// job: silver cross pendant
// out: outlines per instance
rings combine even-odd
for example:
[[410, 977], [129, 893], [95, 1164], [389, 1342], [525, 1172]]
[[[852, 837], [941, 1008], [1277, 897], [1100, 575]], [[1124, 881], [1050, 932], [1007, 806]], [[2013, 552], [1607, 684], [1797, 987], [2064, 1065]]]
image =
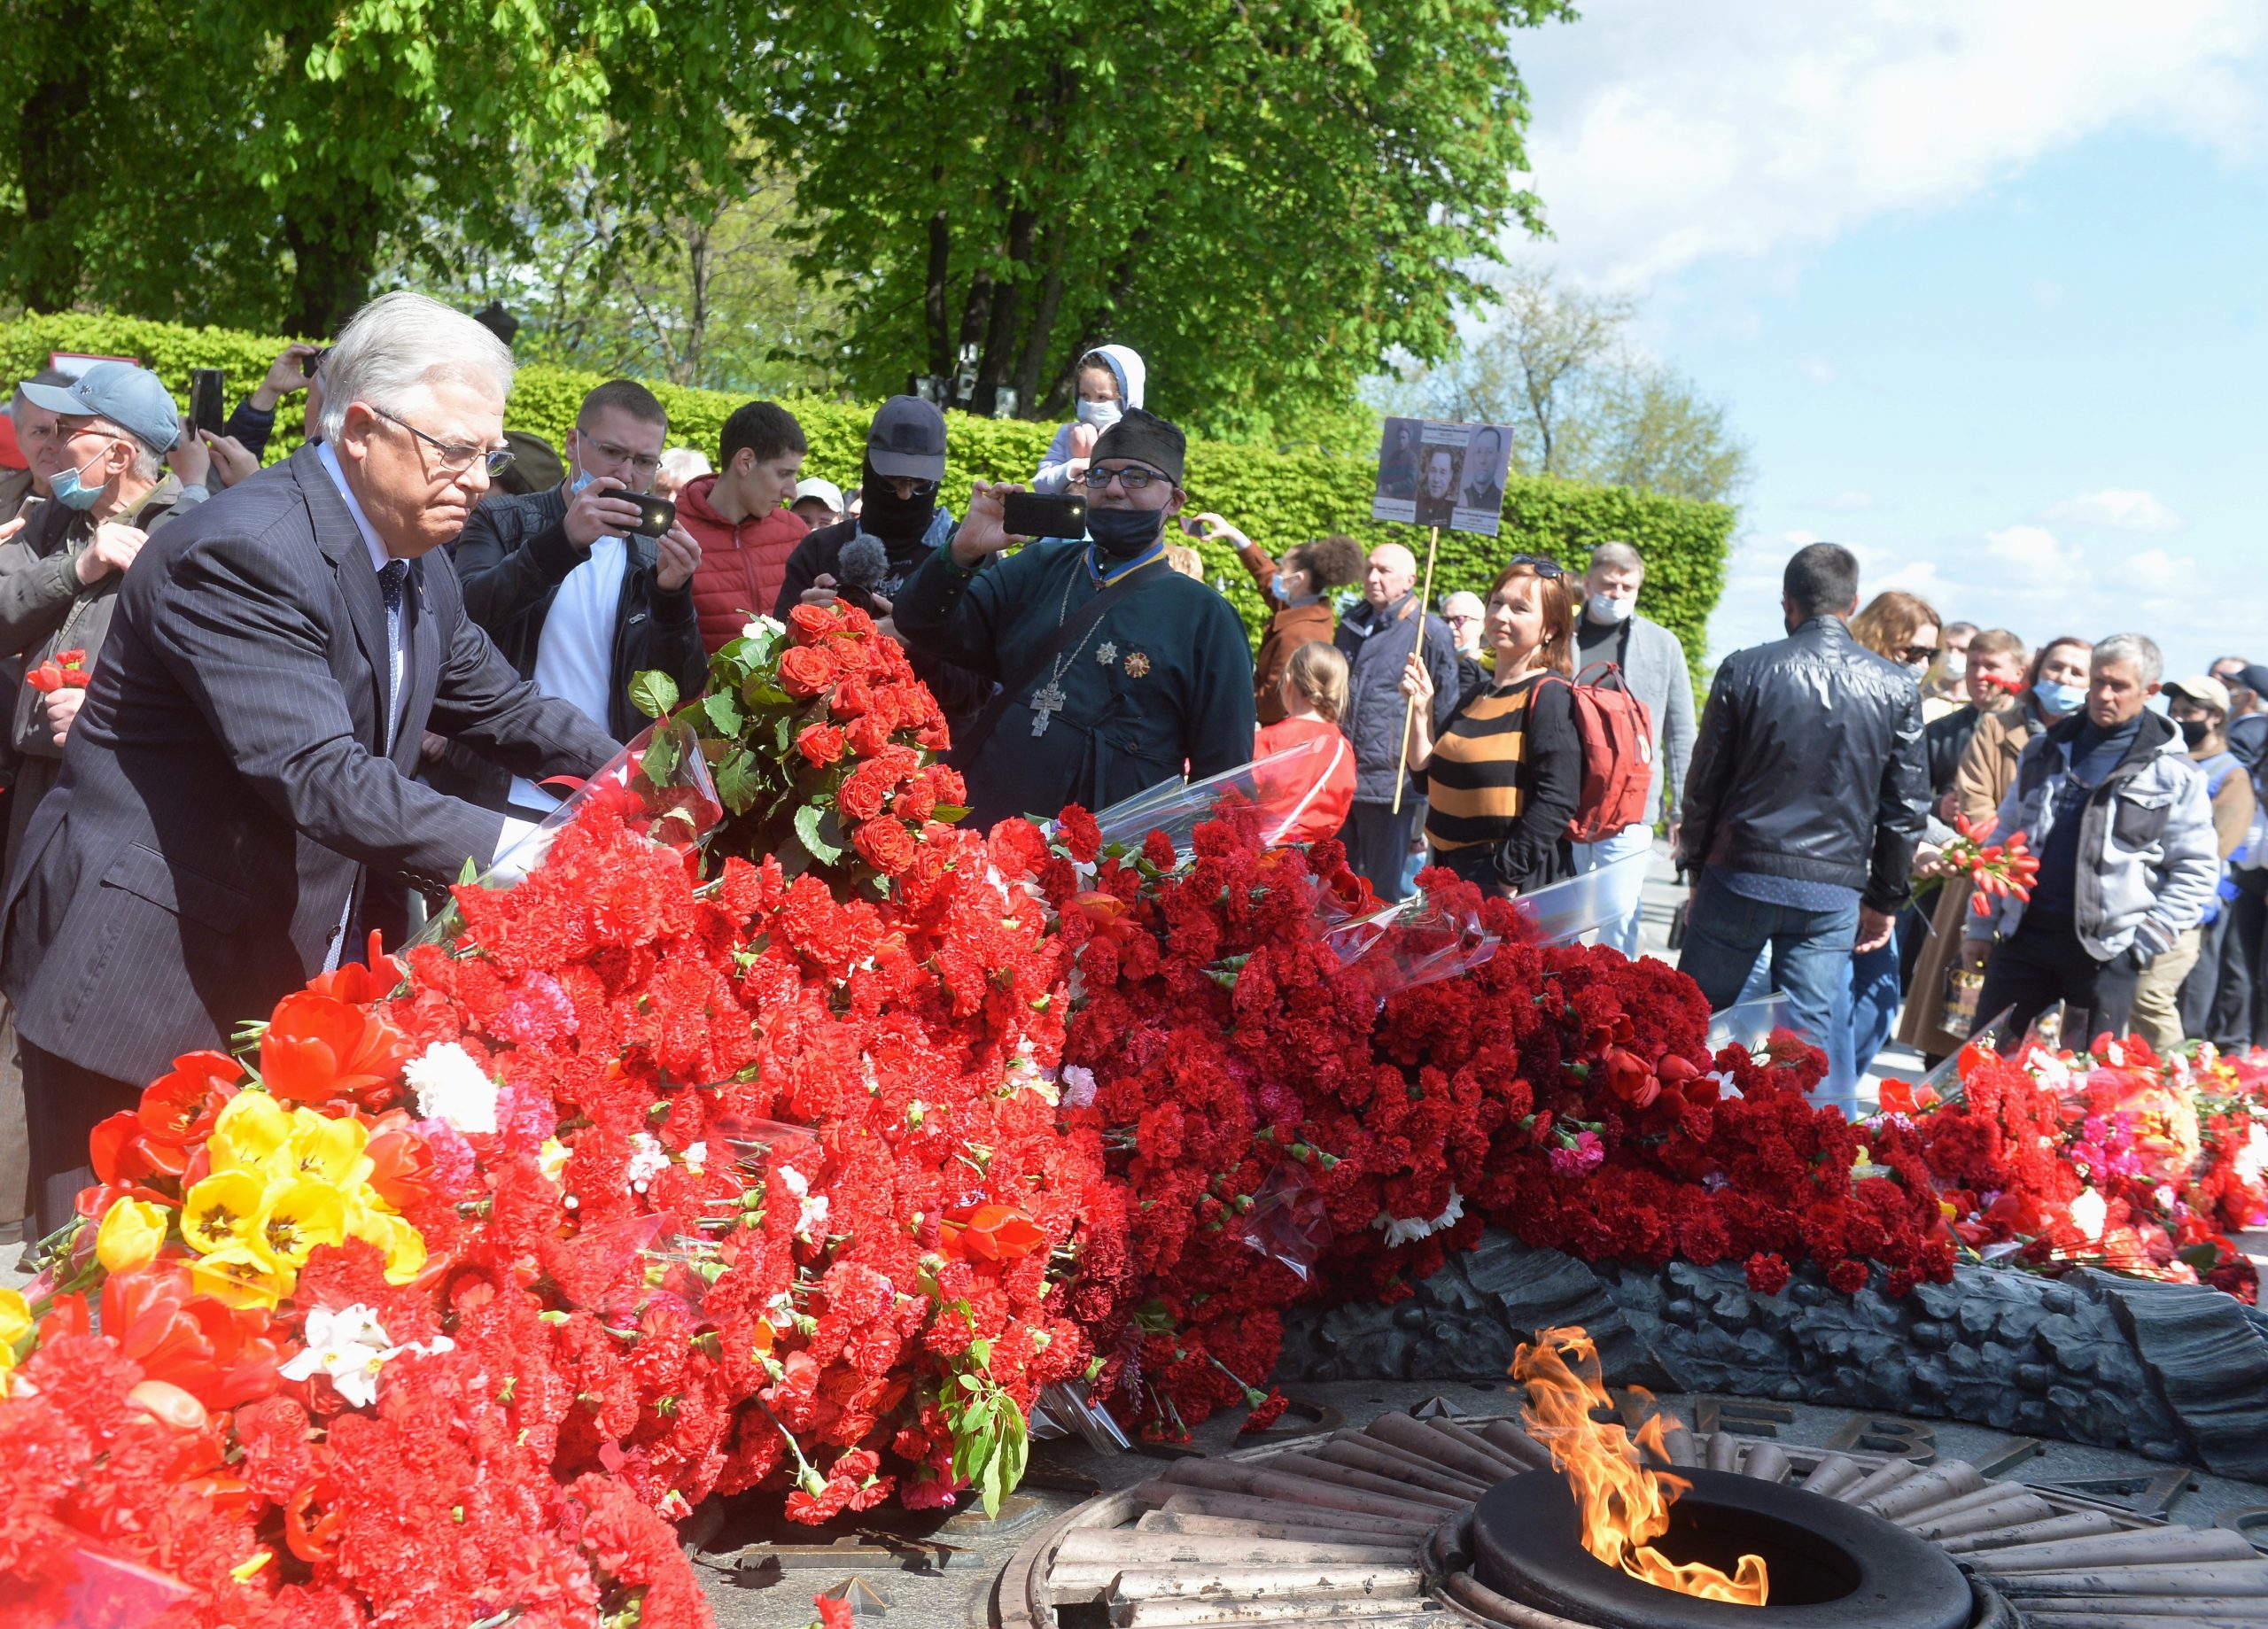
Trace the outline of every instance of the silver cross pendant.
[[1035, 693], [1028, 703], [1034, 715], [1031, 734], [1035, 737], [1044, 735], [1052, 719], [1051, 715], [1064, 707], [1066, 698], [1059, 687], [1052, 679], [1049, 683]]

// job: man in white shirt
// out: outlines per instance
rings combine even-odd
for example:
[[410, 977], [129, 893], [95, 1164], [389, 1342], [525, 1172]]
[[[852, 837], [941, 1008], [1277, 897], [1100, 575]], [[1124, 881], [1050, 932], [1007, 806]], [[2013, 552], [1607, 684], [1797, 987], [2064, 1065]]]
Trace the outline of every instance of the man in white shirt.
[[[634, 381], [617, 378], [588, 393], [564, 442], [568, 473], [558, 485], [521, 496], [489, 496], [475, 511], [452, 550], [469, 614], [493, 639], [516, 670], [545, 694], [571, 702], [595, 724], [625, 741], [646, 725], [627, 698], [630, 682], [641, 670], [664, 671], [687, 695], [700, 690], [706, 668], [689, 586], [702, 551], [694, 537], [674, 517], [657, 538], [641, 533], [640, 511], [625, 495], [651, 492], [667, 438], [666, 411], [648, 389]], [[557, 800], [526, 779], [510, 780], [463, 750], [432, 752], [439, 760], [426, 773], [435, 785], [521, 818], [540, 818]]]

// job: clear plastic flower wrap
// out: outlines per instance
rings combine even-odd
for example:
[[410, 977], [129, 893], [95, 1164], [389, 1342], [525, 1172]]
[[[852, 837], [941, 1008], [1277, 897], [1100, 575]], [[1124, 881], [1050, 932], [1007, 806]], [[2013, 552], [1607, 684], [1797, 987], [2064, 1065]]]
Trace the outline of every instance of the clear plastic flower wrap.
[[1124, 1451], [1132, 1445], [1111, 1414], [1093, 1403], [1087, 1384], [1082, 1380], [1053, 1381], [1043, 1387], [1029, 1413], [1028, 1421], [1030, 1436], [1036, 1440], [1050, 1440], [1076, 1436], [1092, 1452], [1109, 1455]]
[[1271, 1167], [1254, 1190], [1251, 1206], [1239, 1219], [1234, 1237], [1248, 1247], [1289, 1268], [1303, 1281], [1308, 1280], [1314, 1263], [1331, 1242], [1332, 1231], [1324, 1202], [1305, 1166], [1281, 1160]]
[[[689, 719], [680, 717], [653, 725], [575, 790], [534, 827], [471, 880], [473, 885], [493, 890], [509, 889], [541, 865], [563, 830], [604, 808], [623, 819], [642, 822], [652, 841], [690, 854], [698, 850], [722, 822], [724, 811]], [[408, 944], [449, 944], [465, 929], [462, 915], [453, 904], [433, 915]]]
[[1477, 911], [1451, 905], [1441, 894], [1422, 891], [1387, 911], [1350, 922], [1329, 937], [1344, 963], [1362, 966], [1371, 975], [1379, 1000], [1400, 992], [1469, 972], [1492, 957], [1502, 941], [1485, 928]]
[[167, 1609], [197, 1594], [190, 1586], [151, 1568], [114, 1556], [85, 1544], [74, 1550], [79, 1578], [68, 1586], [60, 1616], [36, 1616], [19, 1629], [134, 1629], [165, 1617]]
[[1794, 1022], [1791, 997], [1783, 992], [1776, 992], [1726, 1008], [1713, 1016], [1706, 1043], [1713, 1053], [1728, 1045], [1739, 1045], [1752, 1052], [1763, 1051], [1775, 1031], [1783, 1029], [1804, 1035], [1803, 1029]]
[[1511, 904], [1537, 944], [1547, 946], [1569, 945], [1587, 934], [1630, 915], [1639, 908], [1642, 888], [1653, 856], [1649, 852], [1632, 855], [1571, 879], [1519, 896]]
[[1276, 846], [1311, 806], [1331, 769], [1334, 742], [1320, 735], [1237, 768], [1196, 781], [1169, 780], [1096, 813], [1105, 853], [1115, 846], [1128, 852], [1140, 849], [1152, 832], [1162, 832], [1184, 860], [1193, 852], [1195, 827], [1238, 809], [1257, 810], [1263, 844]]

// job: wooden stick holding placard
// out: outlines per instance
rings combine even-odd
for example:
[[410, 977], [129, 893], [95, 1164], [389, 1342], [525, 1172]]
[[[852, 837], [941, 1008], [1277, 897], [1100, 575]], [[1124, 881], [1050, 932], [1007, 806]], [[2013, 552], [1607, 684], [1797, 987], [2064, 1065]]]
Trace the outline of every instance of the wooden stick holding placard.
[[[1421, 666], [1424, 663], [1425, 620], [1430, 612], [1432, 583], [1440, 527], [1431, 528], [1418, 612], [1419, 620], [1415, 654]], [[1413, 694], [1407, 699], [1391, 812], [1399, 815], [1408, 769], [1410, 732], [1414, 720], [1418, 698]]]

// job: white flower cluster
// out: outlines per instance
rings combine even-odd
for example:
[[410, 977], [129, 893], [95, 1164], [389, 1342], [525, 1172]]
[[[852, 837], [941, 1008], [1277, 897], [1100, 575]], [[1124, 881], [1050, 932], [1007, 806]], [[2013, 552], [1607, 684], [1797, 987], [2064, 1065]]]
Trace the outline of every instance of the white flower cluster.
[[1455, 1224], [1464, 1216], [1463, 1197], [1453, 1185], [1446, 1206], [1439, 1215], [1429, 1220], [1396, 1218], [1381, 1210], [1370, 1225], [1384, 1230], [1386, 1245], [1389, 1248], [1422, 1239]]
[[303, 1382], [320, 1371], [329, 1376], [339, 1394], [351, 1407], [368, 1408], [376, 1404], [377, 1377], [385, 1363], [403, 1355], [434, 1355], [455, 1349], [454, 1341], [442, 1335], [430, 1342], [394, 1346], [372, 1307], [357, 1302], [340, 1309], [315, 1307], [307, 1312], [305, 1326], [306, 1347], [277, 1371], [285, 1378]]
[[416, 1095], [420, 1117], [444, 1121], [462, 1133], [493, 1134], [497, 1130], [498, 1085], [462, 1046], [454, 1043], [439, 1043], [428, 1048], [405, 1072], [405, 1082]]

